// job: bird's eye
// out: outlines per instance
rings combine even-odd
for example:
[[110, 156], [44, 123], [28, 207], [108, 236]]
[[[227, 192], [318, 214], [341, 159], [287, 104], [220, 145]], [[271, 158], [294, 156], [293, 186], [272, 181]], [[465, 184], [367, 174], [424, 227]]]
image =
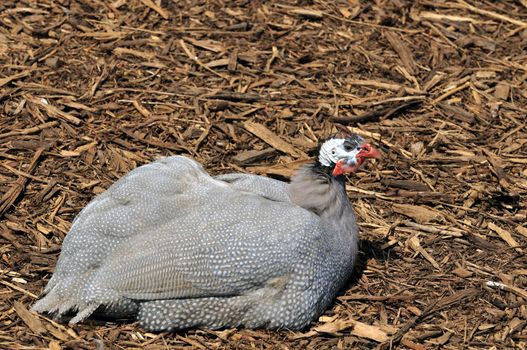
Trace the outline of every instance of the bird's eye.
[[336, 150], [334, 149], [332, 149], [331, 154], [334, 155], [336, 154]]

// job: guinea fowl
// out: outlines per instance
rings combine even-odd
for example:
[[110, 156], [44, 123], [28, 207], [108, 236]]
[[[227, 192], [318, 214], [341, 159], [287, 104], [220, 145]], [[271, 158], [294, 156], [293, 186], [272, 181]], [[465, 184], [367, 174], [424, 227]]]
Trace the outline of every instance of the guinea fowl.
[[168, 157], [140, 167], [129, 173], [88, 204], [75, 219], [65, 239], [55, 272], [44, 290], [45, 296], [33, 306], [33, 310], [62, 316], [71, 311], [76, 312], [70, 323], [80, 322], [94, 313], [116, 318], [135, 318], [147, 330], [176, 330], [197, 327], [215, 328], [230, 327], [303, 329], [326, 309], [351, 275], [358, 250], [358, 228], [353, 210], [345, 191], [344, 174], [356, 171], [368, 158], [379, 157], [379, 152], [357, 135], [331, 137], [321, 145], [317, 161], [298, 170], [289, 184], [261, 176], [236, 173], [210, 177], [196, 161], [180, 156]]

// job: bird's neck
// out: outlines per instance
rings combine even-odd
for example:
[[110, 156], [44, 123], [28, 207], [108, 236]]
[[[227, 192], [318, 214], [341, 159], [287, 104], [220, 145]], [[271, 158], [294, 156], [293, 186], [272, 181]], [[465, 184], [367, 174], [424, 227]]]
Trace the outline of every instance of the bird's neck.
[[323, 167], [318, 164], [310, 164], [304, 166], [298, 170], [292, 178], [289, 188], [290, 198], [295, 204], [315, 213], [322, 218], [333, 220], [342, 218], [348, 214], [351, 210], [351, 206], [345, 190], [345, 185], [343, 176], [334, 177], [327, 168]]
[[357, 256], [359, 237], [359, 231], [354, 212], [346, 193], [344, 176], [334, 177], [329, 170], [317, 164], [311, 164], [303, 167], [298, 170], [292, 178], [289, 187], [289, 195], [293, 203], [318, 215], [325, 230], [332, 237], [328, 237], [334, 246], [335, 259], [341, 259], [345, 262], [342, 268], [345, 270], [353, 266]]

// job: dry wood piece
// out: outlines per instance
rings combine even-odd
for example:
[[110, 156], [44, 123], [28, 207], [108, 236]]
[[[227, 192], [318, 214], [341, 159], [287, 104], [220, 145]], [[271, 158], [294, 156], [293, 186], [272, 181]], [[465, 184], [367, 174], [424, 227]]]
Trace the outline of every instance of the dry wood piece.
[[1, 87], [11, 82], [25, 77], [30, 75], [31, 74], [31, 70], [25, 70], [25, 71], [6, 77], [0, 79], [0, 87]]
[[452, 273], [460, 277], [465, 278], [471, 277], [473, 274], [473, 273], [463, 268], [460, 267], [452, 271]]
[[146, 137], [145, 135], [123, 128], [119, 129], [127, 135], [141, 142], [154, 146], [164, 148], [175, 151], [185, 150], [189, 150], [189, 148], [173, 143], [165, 142]]
[[352, 85], [364, 86], [372, 88], [382, 89], [396, 92], [403, 91], [409, 94], [423, 94], [423, 91], [416, 89], [397, 84], [393, 83], [388, 83], [379, 81], [371, 80], [358, 80], [354, 79], [356, 80], [351, 80], [346, 82]]
[[295, 14], [312, 19], [318, 20], [323, 19], [323, 12], [318, 10], [306, 9], [293, 9], [292, 8], [291, 13]]
[[498, 226], [491, 222], [488, 222], [488, 227], [495, 232], [510, 246], [520, 253], [522, 252], [522, 250], [519, 246], [518, 242], [512, 237], [511, 233]]
[[495, 89], [495, 97], [502, 100], [507, 100], [510, 93], [510, 85], [504, 82], [502, 82], [498, 84]]
[[266, 148], [262, 150], [250, 150], [239, 153], [233, 157], [233, 161], [238, 164], [243, 165], [256, 162], [272, 155], [276, 152], [274, 148]]
[[170, 18], [167, 12], [166, 11], [151, 0], [141, 0], [141, 2], [156, 12], [163, 17], [165, 20]]
[[185, 40], [192, 44], [194, 46], [217, 53], [224, 52], [225, 48], [223, 44], [219, 42], [212, 40], [198, 40], [191, 38], [185, 38]]
[[15, 301], [14, 304], [14, 309], [18, 315], [31, 330], [33, 332], [37, 334], [42, 334], [48, 332], [44, 326], [40, 320], [34, 315], [30, 312], [28, 310], [21, 302]]
[[133, 100], [132, 103], [135, 108], [146, 118], [150, 118], [151, 116], [151, 112], [146, 109], [139, 101], [135, 100]]
[[15, 130], [4, 134], [0, 134], [0, 139], [9, 137], [13, 136], [26, 135], [38, 132], [47, 128], [53, 127], [58, 125], [60, 124], [56, 121], [50, 121], [52, 122], [47, 122], [33, 127], [21, 130]]
[[478, 24], [476, 23], [481, 23], [484, 21], [480, 21], [470, 17], [453, 15], [440, 14], [432, 12], [427, 11], [423, 11], [418, 14], [418, 16], [422, 19], [426, 19], [426, 20], [446, 22], [448, 21], [457, 22], [468, 22]]
[[388, 335], [382, 330], [378, 326], [369, 325], [358, 321], [353, 324], [353, 328], [351, 334], [362, 338], [369, 339], [379, 342], [383, 342], [388, 340]]
[[40, 99], [27, 94], [26, 98], [28, 101], [38, 106], [43, 109], [50, 118], [56, 118], [78, 125], [81, 123], [80, 119], [70, 114], [63, 111], [52, 105], [50, 105], [48, 101], [44, 99]]
[[249, 121], [245, 121], [243, 125], [245, 129], [261, 139], [273, 147], [296, 158], [308, 158], [307, 154], [295, 148], [289, 143], [284, 140], [275, 134], [266, 127], [264, 125]]
[[425, 346], [415, 343], [409, 339], [405, 337], [403, 337], [400, 342], [405, 346], [413, 350], [427, 350], [427, 348]]
[[145, 52], [133, 49], [125, 48], [118, 47], [113, 50], [113, 53], [118, 56], [129, 55], [145, 59], [150, 60], [156, 57], [155, 53], [149, 52]]
[[430, 254], [421, 246], [419, 238], [416, 236], [411, 236], [408, 241], [408, 245], [417, 253], [419, 253], [434, 266], [435, 269], [441, 270], [440, 266]]
[[397, 34], [388, 31], [384, 33], [390, 44], [400, 57], [408, 72], [413, 75], [416, 73], [417, 69], [416, 64], [413, 58], [413, 56], [410, 50], [405, 43], [401, 40]]
[[402, 214], [409, 217], [413, 219], [418, 223], [427, 223], [431, 221], [435, 220], [441, 217], [441, 214], [424, 206], [420, 206], [404, 204], [394, 204], [392, 207], [395, 212]]
[[341, 335], [341, 331], [351, 328], [351, 334], [358, 337], [373, 340], [377, 342], [385, 342], [388, 338], [387, 333], [378, 326], [369, 325], [355, 320], [341, 320], [337, 319], [325, 323], [317, 327], [312, 331], [295, 338], [297, 339], [316, 336], [318, 333], [329, 334], [337, 336]]
[[465, 8], [472, 12], [491, 17], [492, 18], [512, 23], [519, 26], [523, 28], [527, 28], [527, 22], [526, 22], [509, 17], [502, 14], [496, 13], [495, 11], [491, 11], [483, 9], [482, 8], [473, 6], [464, 1], [460, 0], [457, 6], [461, 8]]
[[219, 92], [212, 95], [204, 96], [205, 98], [212, 99], [217, 99], [233, 101], [254, 102], [262, 99], [262, 97], [256, 94], [246, 93], [242, 93], [223, 91], [225, 92]]
[[527, 290], [504, 283], [500, 282], [487, 281], [486, 285], [489, 287], [496, 287], [513, 293], [523, 298], [527, 299]]
[[460, 107], [454, 106], [444, 103], [438, 103], [438, 105], [447, 115], [455, 118], [463, 122], [471, 123], [475, 121], [475, 116], [471, 113]]
[[182, 39], [181, 41], [180, 39], [179, 43], [186, 55], [200, 66], [206, 70], [222, 78], [227, 80], [227, 77], [221, 74], [210, 68], [201, 62], [201, 61], [196, 55], [196, 54], [191, 51]]
[[382, 118], [389, 118], [411, 107], [416, 106], [422, 103], [422, 99], [418, 97], [415, 101], [405, 102], [399, 104], [395, 104], [391, 106], [378, 108], [372, 111], [366, 112], [360, 115], [354, 116], [336, 116], [332, 118], [335, 121], [343, 123], [358, 123], [371, 122], [376, 121]]
[[413, 181], [409, 180], [400, 180], [384, 179], [380, 181], [384, 185], [390, 187], [394, 187], [399, 188], [416, 191], [424, 191], [428, 192], [430, 190], [429, 189], [427, 185], [420, 182]]
[[527, 238], [527, 228], [524, 227], [520, 225], [519, 225], [515, 227], [516, 231], [522, 235]]
[[[19, 176], [15, 183], [9, 187], [9, 188], [0, 199], [0, 218], [4, 215], [7, 210], [11, 207], [19, 197], [21, 193], [25, 190], [26, 185], [28, 181], [28, 178], [23, 176]], [[44, 150], [45, 149], [41, 148], [36, 151], [27, 168], [27, 173], [31, 174], [36, 167]]]

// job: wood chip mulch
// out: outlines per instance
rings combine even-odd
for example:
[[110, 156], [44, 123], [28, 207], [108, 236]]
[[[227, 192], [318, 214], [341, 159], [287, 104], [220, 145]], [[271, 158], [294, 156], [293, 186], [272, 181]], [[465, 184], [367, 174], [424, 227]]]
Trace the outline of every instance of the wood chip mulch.
[[[5, 349], [384, 349], [527, 349], [527, 202], [527, 1], [329, 0], [236, 1], [166, 0], [3, 0], [0, 7], [0, 348]], [[93, 198], [130, 170], [164, 155], [183, 154], [199, 160], [211, 174], [241, 171], [288, 179], [292, 171], [312, 155], [318, 141], [334, 132], [336, 123], [364, 136], [383, 151], [383, 158], [350, 178], [348, 189], [362, 228], [361, 254], [354, 279], [334, 304], [311, 328], [301, 332], [226, 329], [221, 331], [193, 330], [183, 333], [148, 334], [134, 324], [94, 321], [70, 327], [29, 311], [54, 269], [62, 242], [76, 214]]]

